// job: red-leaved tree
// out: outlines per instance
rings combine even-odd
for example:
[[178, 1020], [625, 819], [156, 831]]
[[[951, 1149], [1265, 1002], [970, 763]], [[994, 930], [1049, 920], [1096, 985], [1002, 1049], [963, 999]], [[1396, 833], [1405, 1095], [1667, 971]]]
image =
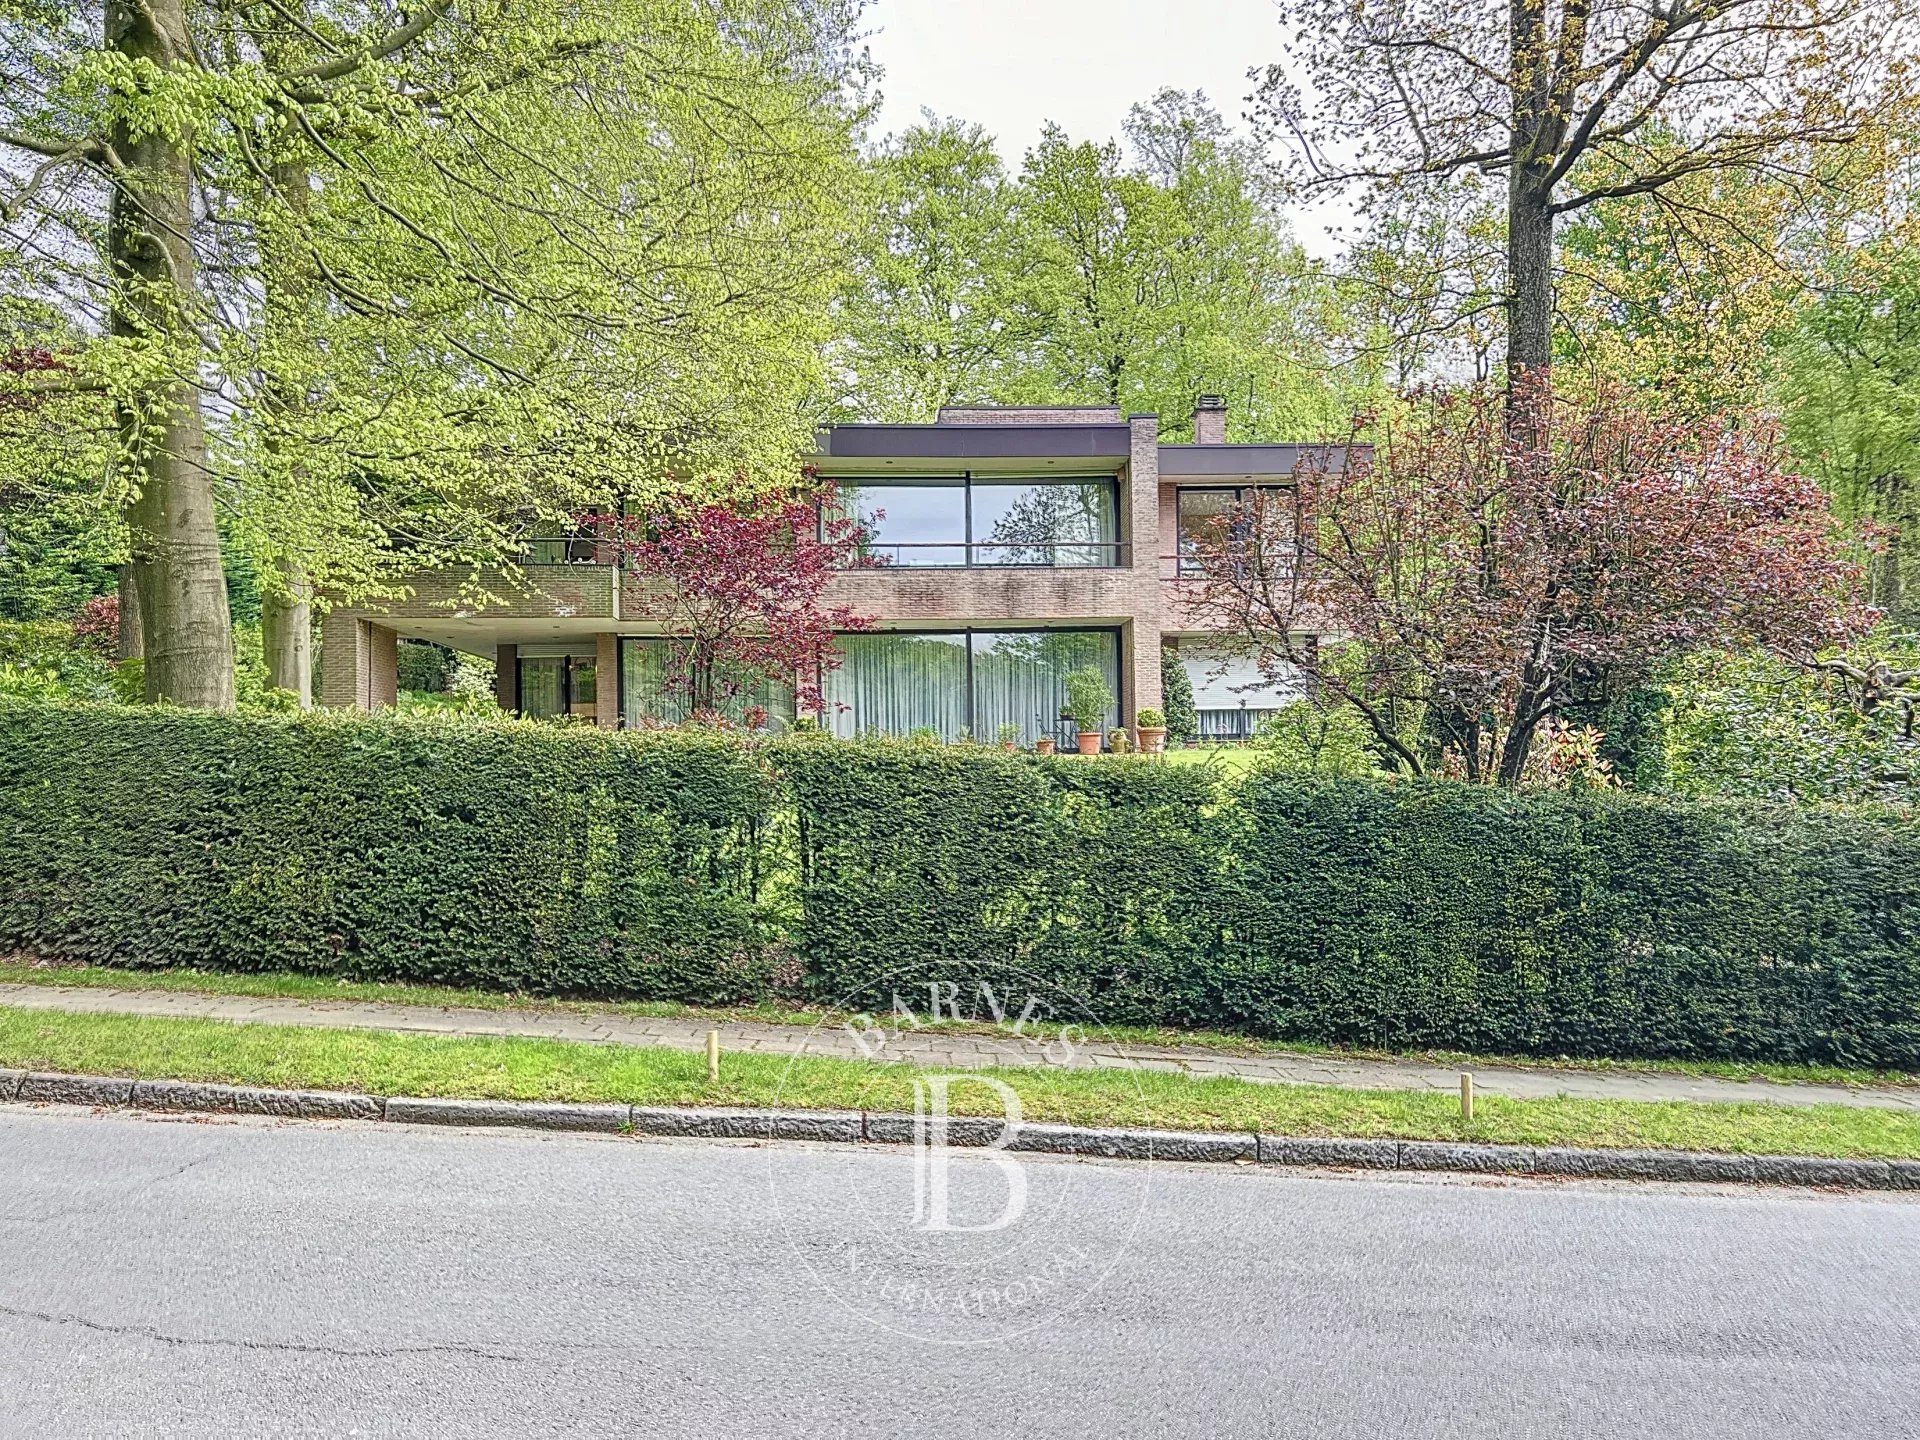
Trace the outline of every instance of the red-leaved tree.
[[1510, 403], [1531, 407], [1526, 427], [1509, 426], [1505, 397], [1486, 387], [1421, 395], [1376, 446], [1336, 446], [1300, 471], [1292, 494], [1264, 498], [1199, 540], [1197, 608], [1211, 624], [1242, 636], [1272, 672], [1288, 664], [1306, 673], [1326, 698], [1353, 706], [1403, 768], [1417, 775], [1440, 763], [1474, 782], [1518, 784], [1536, 735], [1572, 698], [1590, 699], [1641, 681], [1661, 659], [1696, 648], [1760, 644], [1804, 662], [1865, 632], [1873, 618], [1822, 491], [1790, 470], [1776, 429], [1754, 416], [1687, 424], [1646, 413], [1615, 392], [1584, 402], [1553, 394], [1543, 377], [1523, 383]]
[[868, 629], [873, 621], [847, 607], [822, 604], [835, 572], [860, 565], [864, 532], [856, 522], [835, 518], [832, 486], [774, 496], [756, 505], [735, 507], [714, 503], [638, 516], [596, 515], [585, 520], [620, 564], [643, 579], [645, 615], [661, 624], [670, 658], [667, 683], [698, 720], [714, 720], [737, 713], [741, 701], [769, 683], [792, 684], [800, 711], [820, 711], [824, 673], [838, 666], [835, 633]]

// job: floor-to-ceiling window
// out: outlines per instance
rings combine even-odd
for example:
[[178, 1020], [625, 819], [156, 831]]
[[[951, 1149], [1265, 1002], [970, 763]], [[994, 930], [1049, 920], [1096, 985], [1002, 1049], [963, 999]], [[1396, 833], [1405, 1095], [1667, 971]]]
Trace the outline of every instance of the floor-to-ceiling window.
[[598, 690], [597, 651], [571, 652], [564, 646], [522, 646], [516, 659], [518, 706], [520, 713], [535, 718], [556, 718], [568, 715], [593, 720], [596, 714]]
[[936, 479], [838, 482], [837, 518], [855, 519], [867, 533], [862, 552], [869, 561], [888, 566], [963, 566], [1111, 567], [1123, 563], [1119, 532], [1117, 482], [1114, 477], [988, 477], [971, 475]]
[[[691, 707], [687, 684], [677, 673], [672, 641], [664, 637], [623, 637], [621, 641], [621, 687], [623, 724], [629, 727], [681, 724], [691, 716]], [[776, 729], [790, 725], [794, 717], [794, 693], [790, 686], [765, 681], [751, 686], [722, 706], [726, 718], [738, 724], [754, 721]]]
[[[840, 736], [876, 733], [903, 736], [929, 733], [948, 741], [967, 733], [984, 742], [997, 740], [1000, 726], [1011, 725], [1023, 746], [1043, 737], [1068, 738], [1074, 727], [1059, 716], [1066, 701], [1066, 677], [1077, 668], [1099, 669], [1115, 696], [1120, 690], [1118, 633], [1111, 630], [1030, 629], [999, 631], [878, 632], [841, 636], [836, 643], [844, 662], [825, 676], [826, 724]], [[1118, 725], [1117, 701], [1102, 728]]]

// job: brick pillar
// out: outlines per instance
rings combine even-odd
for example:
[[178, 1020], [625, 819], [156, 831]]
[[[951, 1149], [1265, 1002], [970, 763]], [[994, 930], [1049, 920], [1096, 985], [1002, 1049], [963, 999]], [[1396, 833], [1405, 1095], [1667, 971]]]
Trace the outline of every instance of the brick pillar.
[[602, 633], [597, 636], [596, 671], [596, 723], [600, 728], [614, 729], [619, 727], [621, 698], [619, 691], [619, 637], [611, 633]]
[[517, 679], [517, 646], [512, 644], [501, 644], [496, 647], [496, 697], [501, 710], [511, 712], [518, 709], [519, 702]]
[[397, 631], [366, 620], [368, 654], [367, 709], [390, 708], [397, 702]]
[[397, 698], [397, 632], [350, 611], [337, 609], [328, 612], [323, 621], [319, 696], [321, 705], [369, 710], [393, 706]]
[[1162, 708], [1160, 653], [1165, 604], [1160, 568], [1160, 491], [1158, 461], [1158, 416], [1141, 415], [1129, 417], [1130, 442], [1126, 509], [1130, 555], [1132, 614], [1121, 635], [1121, 724], [1133, 727], [1139, 708]]
[[322, 618], [317, 694], [320, 705], [333, 708], [358, 707], [364, 690], [365, 657], [361, 643], [360, 618], [348, 611], [336, 608], [328, 610]]

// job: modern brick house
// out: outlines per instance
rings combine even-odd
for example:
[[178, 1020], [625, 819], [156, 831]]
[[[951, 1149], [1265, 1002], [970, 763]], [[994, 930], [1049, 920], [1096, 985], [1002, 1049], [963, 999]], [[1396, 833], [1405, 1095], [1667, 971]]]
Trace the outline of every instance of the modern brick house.
[[[1101, 407], [947, 407], [932, 425], [846, 424], [825, 431], [808, 462], [838, 484], [842, 506], [865, 521], [874, 565], [841, 574], [826, 598], [877, 618], [874, 631], [842, 638], [843, 665], [826, 678], [827, 724], [839, 733], [932, 731], [952, 739], [964, 730], [986, 741], [1010, 723], [1026, 745], [1045, 735], [1066, 739], [1059, 715], [1067, 672], [1089, 664], [1104, 669], [1118, 701], [1108, 725], [1132, 724], [1139, 708], [1162, 706], [1162, 647], [1176, 649], [1194, 684], [1204, 734], [1243, 735], [1258, 716], [1300, 697], [1298, 687], [1265, 685], [1251, 664], [1207, 636], [1190, 610], [1195, 583], [1183, 570], [1193, 535], [1255, 487], [1288, 485], [1308, 446], [1225, 443], [1226, 406], [1210, 395], [1195, 410], [1196, 443], [1161, 444], [1158, 419]], [[639, 581], [602, 562], [589, 541], [532, 541], [522, 585], [486, 575], [486, 590], [506, 598], [476, 609], [457, 605], [461, 575], [416, 576], [409, 599], [378, 610], [334, 609], [324, 621], [320, 702], [372, 708], [394, 702], [398, 639], [422, 638], [497, 660], [500, 704], [532, 715], [581, 715], [609, 727], [681, 718], [665, 689], [660, 627], [641, 617]], [[782, 697], [763, 697], [778, 715]]]

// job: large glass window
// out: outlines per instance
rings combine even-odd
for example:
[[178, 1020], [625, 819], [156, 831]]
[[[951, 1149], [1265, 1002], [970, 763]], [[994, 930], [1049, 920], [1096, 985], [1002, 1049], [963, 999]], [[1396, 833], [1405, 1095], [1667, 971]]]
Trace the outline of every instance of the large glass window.
[[[877, 733], [901, 736], [930, 733], [944, 740], [958, 739], [964, 730], [983, 742], [997, 741], [1001, 724], [1012, 725], [1021, 744], [1030, 745], [1042, 736], [1070, 739], [1074, 726], [1059, 717], [1066, 700], [1066, 676], [1084, 665], [1100, 669], [1116, 696], [1119, 690], [1118, 636], [1112, 631], [1023, 630], [995, 632], [882, 632], [843, 636], [836, 642], [844, 663], [826, 676], [827, 723], [840, 736]], [[1118, 725], [1117, 703], [1106, 718], [1104, 729]]]
[[1223, 530], [1236, 537], [1250, 532], [1253, 508], [1292, 503], [1290, 486], [1251, 486], [1247, 487], [1195, 487], [1178, 489], [1176, 498], [1180, 575], [1194, 575], [1201, 572], [1200, 556], [1205, 545], [1219, 543]]
[[[664, 637], [622, 637], [621, 677], [623, 724], [631, 728], [648, 724], [675, 725], [685, 722], [691, 715], [690, 697], [684, 682], [677, 682], [672, 641]], [[795, 698], [791, 686], [764, 681], [726, 704], [726, 717], [736, 723], [744, 723], [750, 710], [765, 710], [769, 727], [781, 728], [791, 724], [795, 713]]]
[[877, 563], [890, 566], [1116, 566], [1121, 563], [1116, 482], [1112, 477], [1022, 479], [963, 476], [951, 479], [876, 483], [838, 481], [838, 517], [856, 520], [868, 534], [863, 553]]
[[[1111, 694], [1119, 695], [1117, 635], [1110, 631], [1031, 631], [975, 632], [971, 637], [975, 736], [984, 741], [996, 741], [1001, 724], [1014, 724], [1021, 745], [1030, 745], [1044, 734], [1059, 739], [1077, 730], [1077, 725], [1062, 722], [1060, 713], [1067, 700], [1066, 677], [1076, 669], [1090, 667], [1102, 671]], [[1102, 722], [1103, 731], [1117, 727], [1119, 720], [1117, 702]]]
[[824, 689], [828, 722], [835, 734], [846, 736], [874, 733], [904, 736], [929, 732], [943, 740], [955, 740], [968, 725], [966, 632], [908, 633], [877, 632], [842, 636], [835, 642], [843, 662], [827, 674]]
[[1111, 480], [1048, 483], [974, 481], [972, 508], [975, 565], [1101, 566], [1117, 564], [1114, 543], [1117, 539], [1116, 488]]
[[529, 717], [548, 719], [571, 715], [591, 719], [596, 715], [597, 688], [597, 654], [570, 654], [561, 649], [524, 651], [517, 657], [519, 712]]
[[967, 562], [967, 494], [964, 481], [902, 484], [840, 484], [839, 489], [839, 514], [858, 523], [867, 533], [861, 555], [888, 566], [964, 566]]

